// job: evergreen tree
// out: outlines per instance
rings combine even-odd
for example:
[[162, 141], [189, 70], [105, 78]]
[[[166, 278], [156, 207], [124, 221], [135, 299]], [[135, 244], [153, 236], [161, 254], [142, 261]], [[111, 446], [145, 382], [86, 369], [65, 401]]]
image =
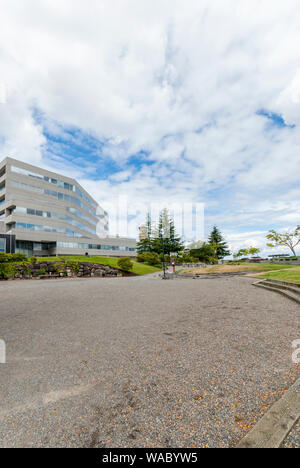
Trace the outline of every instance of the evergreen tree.
[[208, 239], [208, 244], [212, 246], [214, 249], [215, 255], [218, 259], [222, 259], [225, 257], [230, 255], [230, 251], [229, 250], [228, 245], [223, 236], [219, 230], [215, 225]]
[[214, 256], [214, 250], [213, 246], [207, 243], [202, 243], [202, 244], [199, 248], [193, 249], [190, 250], [190, 256], [196, 258], [197, 258], [201, 261], [206, 263], [211, 262]]
[[137, 243], [137, 253], [140, 254], [138, 253], [154, 252], [153, 245], [152, 246], [153, 241], [152, 236], [152, 224], [151, 215], [148, 211], [145, 225], [146, 231], [146, 238], [141, 240]]
[[181, 239], [176, 233], [174, 223], [170, 217], [167, 209], [163, 209], [160, 214], [159, 219], [158, 225], [154, 232], [152, 245], [155, 252], [159, 254], [164, 252], [167, 256], [172, 252], [177, 252], [181, 251], [184, 247], [182, 243]]

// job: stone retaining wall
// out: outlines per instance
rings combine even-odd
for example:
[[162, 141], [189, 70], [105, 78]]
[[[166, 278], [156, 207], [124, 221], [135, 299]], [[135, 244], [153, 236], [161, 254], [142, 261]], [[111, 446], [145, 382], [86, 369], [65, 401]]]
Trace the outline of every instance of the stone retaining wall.
[[67, 277], [113, 277], [122, 276], [122, 272], [119, 270], [112, 267], [94, 263], [74, 262], [39, 262], [31, 264], [15, 264], [15, 273], [12, 277], [12, 279], [45, 279]]

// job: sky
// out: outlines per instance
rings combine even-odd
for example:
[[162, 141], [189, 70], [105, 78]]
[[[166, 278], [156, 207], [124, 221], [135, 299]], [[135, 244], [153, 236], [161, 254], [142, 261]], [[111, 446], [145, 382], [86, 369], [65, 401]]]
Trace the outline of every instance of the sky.
[[127, 235], [134, 237], [150, 203], [162, 205], [205, 204], [204, 232], [207, 236], [214, 223], [222, 230], [233, 251], [250, 246], [260, 247], [265, 255], [287, 251], [283, 248], [273, 252], [266, 247], [266, 234], [269, 229], [289, 230], [300, 224], [300, 0], [200, 0], [113, 0], [63, 0], [0, 0], [0, 158], [8, 156], [76, 178], [101, 205], [108, 208], [127, 197], [129, 224]]

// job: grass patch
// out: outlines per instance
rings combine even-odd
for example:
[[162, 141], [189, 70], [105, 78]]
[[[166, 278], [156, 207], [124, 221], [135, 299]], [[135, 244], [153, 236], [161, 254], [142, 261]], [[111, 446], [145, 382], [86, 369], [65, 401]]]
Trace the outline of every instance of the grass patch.
[[205, 268], [197, 268], [184, 270], [184, 273], [195, 274], [210, 274], [221, 273], [254, 272], [266, 272], [270, 271], [283, 270], [295, 268], [293, 265], [269, 264], [260, 264], [252, 263], [254, 264], [244, 263], [246, 264], [234, 265], [219, 265], [209, 266]]
[[268, 279], [273, 279], [283, 281], [300, 284], [300, 267], [296, 268], [294, 266], [294, 268], [286, 270], [259, 275], [259, 277], [262, 277]]
[[[55, 262], [64, 261], [96, 263], [109, 266], [115, 268], [120, 269], [117, 263], [119, 258], [111, 257], [100, 257], [96, 256], [92, 257], [78, 256], [62, 256], [58, 257], [43, 257], [37, 258], [37, 261], [43, 262], [44, 261], [51, 261]], [[132, 259], [133, 265], [132, 273], [139, 275], [144, 275], [160, 271], [160, 268], [159, 268], [136, 262]]]

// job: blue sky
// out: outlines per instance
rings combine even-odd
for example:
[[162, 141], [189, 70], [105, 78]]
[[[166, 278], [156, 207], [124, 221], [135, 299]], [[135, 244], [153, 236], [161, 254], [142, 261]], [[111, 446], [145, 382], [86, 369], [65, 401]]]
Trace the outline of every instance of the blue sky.
[[198, 1], [166, 0], [150, 2], [134, 0], [113, 2], [90, 0], [88, 9], [78, 0], [41, 0], [38, 4], [31, 0], [1, 2], [2, 27], [0, 33], [0, 148], [3, 158], [7, 155], [75, 177], [103, 205], [109, 207], [120, 197], [128, 197], [130, 221], [128, 234], [135, 235], [138, 224], [143, 221], [145, 207], [151, 203], [205, 203], [205, 233], [215, 224], [222, 228], [233, 250], [252, 245], [261, 247], [267, 255], [271, 252], [265, 248], [265, 234], [269, 228], [290, 229], [299, 224], [300, 124], [300, 8], [298, 0], [273, 1], [271, 10], [269, 0], [254, 0], [250, 3], [233, 0]]

